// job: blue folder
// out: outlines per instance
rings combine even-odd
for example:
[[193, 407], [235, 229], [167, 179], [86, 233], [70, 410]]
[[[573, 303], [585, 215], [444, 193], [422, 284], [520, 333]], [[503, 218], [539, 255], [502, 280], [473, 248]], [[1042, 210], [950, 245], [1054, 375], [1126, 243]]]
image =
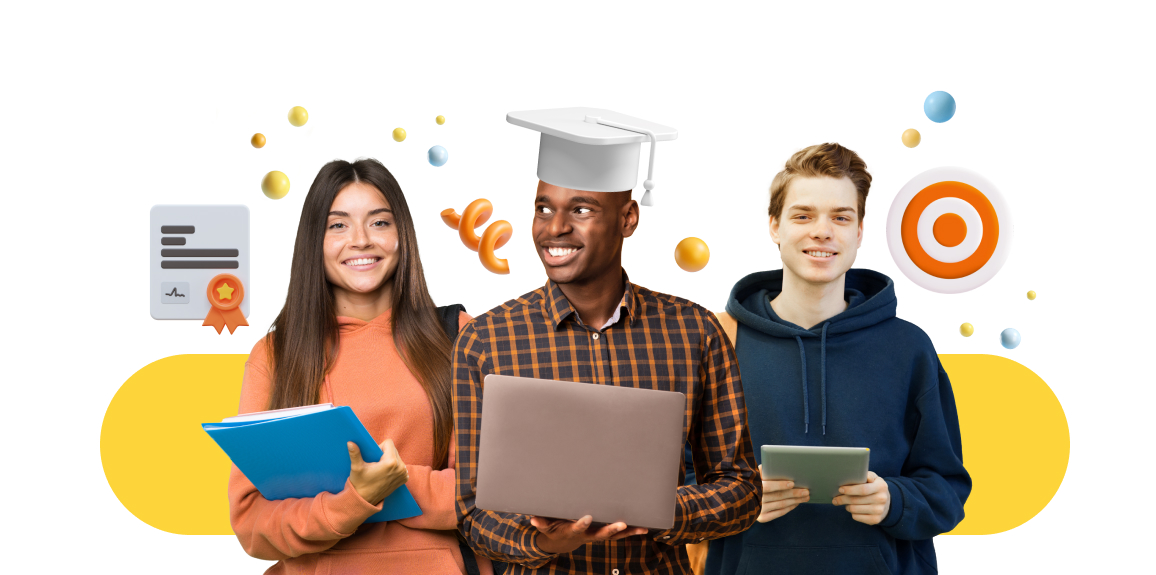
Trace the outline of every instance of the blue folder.
[[[377, 462], [384, 454], [349, 406], [343, 406], [322, 411], [275, 419], [238, 422], [204, 423], [202, 427], [265, 498], [271, 500], [312, 497], [322, 492], [339, 493], [351, 473], [347, 444], [350, 440], [358, 446], [365, 462]], [[397, 520], [421, 515], [421, 510], [407, 488], [403, 484], [384, 499], [382, 510], [371, 516], [365, 523]]]

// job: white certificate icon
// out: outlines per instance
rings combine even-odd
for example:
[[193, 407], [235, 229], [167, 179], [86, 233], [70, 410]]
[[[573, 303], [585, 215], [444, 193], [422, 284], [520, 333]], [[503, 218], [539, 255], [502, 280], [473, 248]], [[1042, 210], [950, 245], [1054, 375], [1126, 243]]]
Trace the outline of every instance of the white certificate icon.
[[205, 320], [212, 307], [206, 292], [210, 281], [219, 274], [231, 274], [241, 281], [245, 293], [239, 308], [244, 316], [248, 317], [251, 303], [249, 209], [243, 205], [156, 205], [150, 211], [150, 312], [153, 319], [174, 319]]

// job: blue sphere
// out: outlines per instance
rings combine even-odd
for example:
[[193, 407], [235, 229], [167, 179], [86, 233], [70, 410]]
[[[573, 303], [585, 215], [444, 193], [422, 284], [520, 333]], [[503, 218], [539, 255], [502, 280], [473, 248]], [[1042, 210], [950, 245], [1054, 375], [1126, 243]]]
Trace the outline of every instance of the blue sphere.
[[428, 150], [428, 160], [430, 164], [436, 167], [443, 166], [448, 160], [448, 151], [443, 147], [439, 145], [435, 145]]
[[1016, 329], [1008, 328], [1001, 333], [1001, 344], [1007, 349], [1015, 349], [1021, 342], [1021, 335]]
[[948, 121], [953, 117], [956, 110], [956, 104], [954, 99], [949, 93], [942, 91], [937, 91], [930, 94], [926, 99], [924, 105], [924, 110], [927, 117], [934, 122], [941, 123]]

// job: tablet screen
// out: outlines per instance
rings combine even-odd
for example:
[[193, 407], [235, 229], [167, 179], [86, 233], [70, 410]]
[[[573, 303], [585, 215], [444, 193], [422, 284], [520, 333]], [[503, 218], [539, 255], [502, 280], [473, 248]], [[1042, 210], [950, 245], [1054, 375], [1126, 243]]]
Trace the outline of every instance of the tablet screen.
[[762, 476], [764, 480], [793, 480], [796, 488], [805, 488], [811, 491], [809, 503], [831, 504], [833, 499], [839, 495], [838, 490], [840, 486], [865, 483], [867, 479], [869, 460], [869, 449], [860, 447], [833, 447], [766, 445], [761, 447], [762, 463]]

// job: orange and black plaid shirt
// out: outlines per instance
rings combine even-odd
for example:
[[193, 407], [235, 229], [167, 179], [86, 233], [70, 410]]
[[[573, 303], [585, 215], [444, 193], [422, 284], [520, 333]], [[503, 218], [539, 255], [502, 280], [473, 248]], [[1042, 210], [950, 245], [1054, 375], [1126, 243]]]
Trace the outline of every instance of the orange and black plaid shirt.
[[[617, 321], [601, 330], [584, 325], [558, 286], [554, 282], [478, 316], [462, 330], [455, 344], [453, 405], [456, 419], [456, 457], [459, 529], [473, 548], [495, 560], [511, 563], [508, 573], [591, 574], [691, 574], [690, 564], [684, 545], [739, 533], [753, 524], [760, 510], [761, 484], [754, 481], [755, 464], [735, 352], [714, 315], [697, 304], [628, 283]], [[476, 471], [484, 376], [496, 374], [682, 392], [687, 397], [685, 434], [692, 447], [694, 468], [699, 484], [679, 486], [673, 529], [588, 545], [567, 554], [548, 554], [535, 545], [538, 533], [529, 516], [480, 510], [475, 507]]]

